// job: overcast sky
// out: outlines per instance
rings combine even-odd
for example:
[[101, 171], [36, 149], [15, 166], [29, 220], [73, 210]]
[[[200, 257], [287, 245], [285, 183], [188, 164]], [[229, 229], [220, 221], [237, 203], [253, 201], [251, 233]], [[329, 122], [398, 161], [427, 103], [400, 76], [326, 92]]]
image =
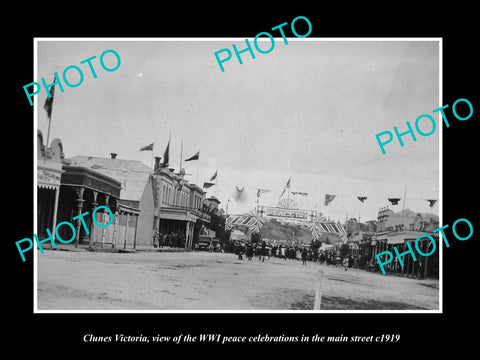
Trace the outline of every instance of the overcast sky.
[[[387, 197], [402, 197], [407, 186], [406, 207], [414, 211], [438, 213], [438, 204], [431, 209], [425, 199], [439, 199], [439, 128], [429, 137], [417, 136], [417, 142], [405, 135], [405, 146], [401, 148], [397, 140], [386, 146], [386, 155], [382, 155], [374, 134], [397, 127], [406, 131], [406, 120], [413, 125], [420, 114], [432, 114], [438, 123], [439, 116], [431, 111], [442, 105], [439, 101], [439, 45], [437, 41], [326, 41], [322, 39], [290, 39], [287, 46], [280, 37], [271, 53], [251, 58], [248, 52], [242, 54], [243, 64], [239, 64], [235, 57], [224, 63], [225, 72], [221, 72], [213, 54], [224, 47], [232, 50], [232, 42], [243, 50], [244, 38], [228, 40], [156, 41], [37, 41], [37, 78], [31, 81], [52, 81], [54, 71], [61, 73], [69, 64], [83, 68], [84, 82], [75, 89], [65, 85], [63, 93], [56, 87], [50, 139], [61, 138], [66, 157], [81, 155], [107, 157], [113, 151], [122, 159], [139, 160], [150, 166], [152, 152], [139, 152], [140, 147], [155, 142], [154, 156], [162, 156], [171, 133], [170, 166], [179, 169], [181, 140], [184, 159], [200, 151], [200, 161], [183, 163], [190, 181], [202, 185], [218, 168], [218, 187], [208, 189], [207, 196], [216, 194], [224, 207], [230, 197], [229, 213], [240, 213], [255, 207], [256, 189], [263, 188], [273, 190], [261, 196], [260, 205], [276, 205], [286, 182], [291, 177], [291, 191], [308, 192], [308, 196], [291, 196], [302, 209], [316, 209], [335, 220], [361, 216], [362, 221], [376, 218], [378, 209], [389, 204]], [[115, 72], [105, 72], [99, 64], [100, 53], [108, 49], [114, 49], [121, 57], [121, 65]], [[37, 96], [37, 124], [46, 139], [48, 121], [43, 105], [47, 94], [43, 91]], [[98, 56], [93, 62], [98, 78], [94, 80], [87, 65], [79, 62], [94, 55]], [[235, 186], [244, 189], [246, 196], [240, 201], [234, 201]], [[328, 206], [324, 206], [324, 194], [338, 195]], [[111, 53], [104, 58], [110, 67], [116, 63]], [[72, 84], [78, 81], [73, 70], [67, 73]], [[403, 209], [403, 202], [391, 207], [395, 212]], [[431, 129], [427, 122], [420, 126], [426, 133]], [[368, 196], [363, 205], [355, 196]]]

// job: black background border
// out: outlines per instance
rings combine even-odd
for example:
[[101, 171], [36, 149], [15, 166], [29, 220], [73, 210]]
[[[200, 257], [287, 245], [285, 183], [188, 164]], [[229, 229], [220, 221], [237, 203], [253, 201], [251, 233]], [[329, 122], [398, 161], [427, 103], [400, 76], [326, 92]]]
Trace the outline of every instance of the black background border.
[[[114, 351], [137, 347], [149, 352], [194, 351], [207, 347], [236, 354], [245, 347], [282, 353], [286, 349], [321, 353], [346, 349], [367, 350], [370, 357], [383, 356], [401, 348], [405, 356], [424, 352], [428, 354], [460, 344], [464, 351], [475, 343], [474, 331], [469, 326], [475, 312], [475, 281], [478, 246], [478, 214], [473, 211], [476, 195], [475, 125], [479, 120], [478, 86], [474, 91], [474, 84], [478, 79], [476, 48], [474, 10], [466, 5], [420, 9], [417, 4], [403, 3], [380, 8], [365, 4], [342, 4], [336, 9], [320, 5], [294, 8], [280, 5], [263, 11], [243, 3], [194, 8], [184, 3], [183, 11], [165, 7], [161, 4], [130, 4], [133, 8], [127, 9], [121, 3], [111, 4], [103, 9], [96, 4], [67, 9], [64, 4], [50, 3], [15, 11], [16, 25], [3, 29], [7, 44], [5, 72], [9, 78], [8, 87], [4, 87], [4, 107], [9, 115], [4, 118], [4, 156], [7, 160], [4, 187], [7, 196], [4, 202], [6, 236], [4, 249], [6, 289], [3, 295], [8, 320], [4, 324], [8, 333], [5, 343], [13, 349], [27, 343], [33, 345], [33, 349], [46, 349], [54, 357], [55, 349], [73, 348], [93, 353], [99, 350]], [[27, 256], [27, 262], [22, 263], [14, 242], [33, 235], [33, 110], [25, 99], [22, 86], [33, 81], [33, 37], [250, 37], [301, 15], [312, 21], [312, 37], [443, 37], [443, 104], [451, 104], [459, 98], [467, 98], [473, 104], [474, 115], [467, 121], [450, 120], [450, 128], [443, 128], [443, 224], [451, 224], [459, 218], [469, 218], [475, 229], [473, 237], [464, 242], [452, 240], [450, 248], [443, 250], [443, 314], [106, 314], [33, 314], [33, 256]], [[159, 334], [169, 336], [181, 334], [220, 333], [224, 335], [249, 336], [260, 334], [298, 336], [316, 334], [330, 336], [401, 334], [401, 342], [380, 344], [324, 343], [237, 344], [225, 345], [204, 343], [182, 344], [118, 344], [83, 343], [82, 337], [89, 332], [98, 335], [126, 334], [151, 336]]]

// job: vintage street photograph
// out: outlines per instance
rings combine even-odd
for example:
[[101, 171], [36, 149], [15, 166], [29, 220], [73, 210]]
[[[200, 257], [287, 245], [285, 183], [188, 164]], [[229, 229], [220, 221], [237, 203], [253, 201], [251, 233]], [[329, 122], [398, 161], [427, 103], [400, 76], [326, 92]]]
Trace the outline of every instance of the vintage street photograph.
[[[288, 38], [288, 44], [274, 33], [275, 40], [246, 38], [35, 38], [35, 93], [32, 97], [35, 115], [34, 152], [35, 229], [42, 248], [34, 247], [34, 312], [407, 312], [442, 312], [442, 239], [435, 230], [441, 226], [441, 154], [442, 117], [435, 110], [442, 106], [442, 39], [436, 38]], [[219, 58], [231, 57], [220, 64], [215, 53], [225, 48]], [[423, 114], [431, 115], [436, 125], [424, 118], [415, 122]]]

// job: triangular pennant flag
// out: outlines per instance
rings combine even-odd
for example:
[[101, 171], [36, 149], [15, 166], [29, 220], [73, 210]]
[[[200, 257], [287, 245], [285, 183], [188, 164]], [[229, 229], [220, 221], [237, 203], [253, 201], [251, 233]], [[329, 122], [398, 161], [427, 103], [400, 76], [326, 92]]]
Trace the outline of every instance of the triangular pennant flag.
[[184, 160], [185, 162], [189, 161], [198, 160], [199, 158], [199, 150], [196, 154], [189, 158]]
[[207, 189], [215, 185], [214, 183], [208, 182], [204, 182], [203, 188], [207, 188]]
[[291, 192], [291, 194], [295, 195], [299, 195], [306, 196], [309, 194], [305, 192]]
[[154, 143], [152, 143], [148, 145], [141, 148], [139, 151], [153, 151], [153, 149]]
[[436, 204], [437, 200], [429, 199], [426, 200], [429, 202], [429, 207], [432, 207]]
[[266, 193], [272, 191], [268, 189], [258, 189], [257, 193], [257, 197], [259, 197], [262, 193]]
[[401, 199], [399, 198], [388, 198], [388, 201], [390, 201], [392, 205], [397, 205], [398, 203]]
[[168, 167], [169, 165], [169, 154], [170, 138], [169, 141], [165, 150], [163, 158], [164, 158], [163, 163], [163, 167]]
[[283, 190], [281, 195], [279, 196], [282, 197], [284, 193], [287, 188], [290, 188], [290, 179], [291, 181], [290, 177], [286, 184]]
[[328, 206], [328, 204], [337, 196], [335, 195], [326, 194], [325, 197], [325, 201], [324, 205], [327, 206]]
[[217, 175], [217, 170], [212, 177], [211, 176], [210, 181], [212, 181], [216, 179]]
[[362, 202], [363, 204], [364, 202], [367, 198], [368, 197], [365, 197], [357, 196], [358, 200]]

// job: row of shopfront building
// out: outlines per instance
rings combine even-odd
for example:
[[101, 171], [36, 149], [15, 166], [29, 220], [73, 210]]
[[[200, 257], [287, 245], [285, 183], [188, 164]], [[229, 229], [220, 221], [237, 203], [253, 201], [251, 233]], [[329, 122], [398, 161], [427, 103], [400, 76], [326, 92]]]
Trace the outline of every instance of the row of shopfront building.
[[[48, 148], [44, 143], [42, 133], [38, 130], [37, 139], [37, 233], [39, 240], [47, 236], [46, 229], [54, 229], [58, 223], [65, 221], [71, 222], [74, 217], [86, 212], [90, 213], [101, 204], [107, 206], [114, 215], [112, 225], [105, 228], [93, 226], [91, 217], [82, 217], [86, 224], [82, 225], [79, 218], [74, 224], [77, 228], [75, 241], [71, 241], [72, 246], [87, 245], [93, 247], [133, 249], [152, 246], [155, 233], [174, 234], [183, 238], [185, 247], [193, 247], [194, 240], [210, 221], [210, 214], [204, 210], [204, 203], [218, 207], [219, 201], [213, 197], [206, 200], [203, 189], [185, 179], [185, 174], [182, 169], [178, 172], [171, 168], [162, 166], [159, 158], [155, 158], [155, 165], [153, 169], [139, 161], [119, 159], [114, 152], [109, 158], [86, 156], [76, 156], [66, 159], [64, 155], [62, 141], [55, 138]], [[67, 227], [61, 227], [58, 235], [65, 239], [71, 239], [71, 230]], [[97, 211], [98, 222], [108, 216], [107, 212]], [[64, 235], [62, 231], [70, 232]]]
[[[76, 239], [71, 245], [120, 249], [134, 249], [153, 246], [155, 233], [172, 234], [182, 237], [185, 247], [192, 248], [199, 234], [206, 230], [211, 219], [204, 205], [218, 209], [219, 201], [214, 197], [207, 198], [202, 188], [187, 181], [183, 170], [176, 172], [171, 168], [162, 167], [158, 156], [153, 169], [139, 161], [118, 159], [114, 152], [109, 158], [86, 156], [75, 156], [68, 159], [64, 158], [63, 145], [60, 139], [54, 139], [48, 148], [44, 143], [42, 133], [38, 130], [37, 139], [37, 234], [39, 239], [47, 237], [46, 229], [55, 229], [56, 224], [65, 221], [71, 222], [74, 217], [86, 212], [90, 214], [100, 205], [108, 206], [114, 215], [112, 226], [101, 228], [94, 226], [91, 217], [84, 217], [85, 227], [80, 222], [80, 218], [76, 222]], [[436, 241], [437, 251], [428, 257], [418, 256], [415, 262], [410, 255], [403, 257], [403, 267], [396, 258], [384, 268], [388, 272], [417, 278], [438, 277], [439, 271], [438, 233], [431, 232], [439, 227], [438, 215], [414, 213], [408, 210], [397, 213], [386, 207], [379, 210], [377, 220], [361, 224], [354, 219], [348, 220], [345, 226], [348, 236], [349, 255], [361, 260], [365, 268], [380, 271], [375, 255], [387, 250], [393, 252], [395, 246], [400, 254], [408, 249], [406, 244], [410, 241], [412, 248], [419, 235], [428, 234]], [[423, 253], [429, 253], [432, 245], [426, 237], [418, 243]], [[71, 234], [62, 233], [70, 231], [68, 227], [61, 227], [58, 234], [64, 239], [71, 239]], [[99, 211], [96, 215], [100, 223], [108, 213]], [[334, 247], [338, 247], [344, 242], [339, 240]]]
[[[439, 277], [439, 241], [438, 232], [432, 232], [440, 226], [438, 216], [431, 214], [417, 213], [407, 210], [397, 213], [387, 207], [379, 209], [377, 221], [369, 224], [359, 224], [353, 219], [349, 220], [346, 227], [349, 232], [347, 242], [351, 255], [363, 261], [359, 262], [368, 270], [380, 271], [376, 255], [388, 250], [395, 255], [394, 247], [401, 254], [409, 250], [406, 243], [410, 243], [411, 248], [415, 250], [415, 243], [418, 237], [427, 234], [434, 239], [437, 250], [429, 256], [416, 255], [416, 262], [409, 253], [402, 257], [403, 265], [394, 255], [394, 260], [385, 266], [385, 272], [392, 274], [396, 274], [414, 278]], [[418, 242], [418, 247], [423, 254], [431, 253], [433, 245], [430, 239], [423, 237]]]

